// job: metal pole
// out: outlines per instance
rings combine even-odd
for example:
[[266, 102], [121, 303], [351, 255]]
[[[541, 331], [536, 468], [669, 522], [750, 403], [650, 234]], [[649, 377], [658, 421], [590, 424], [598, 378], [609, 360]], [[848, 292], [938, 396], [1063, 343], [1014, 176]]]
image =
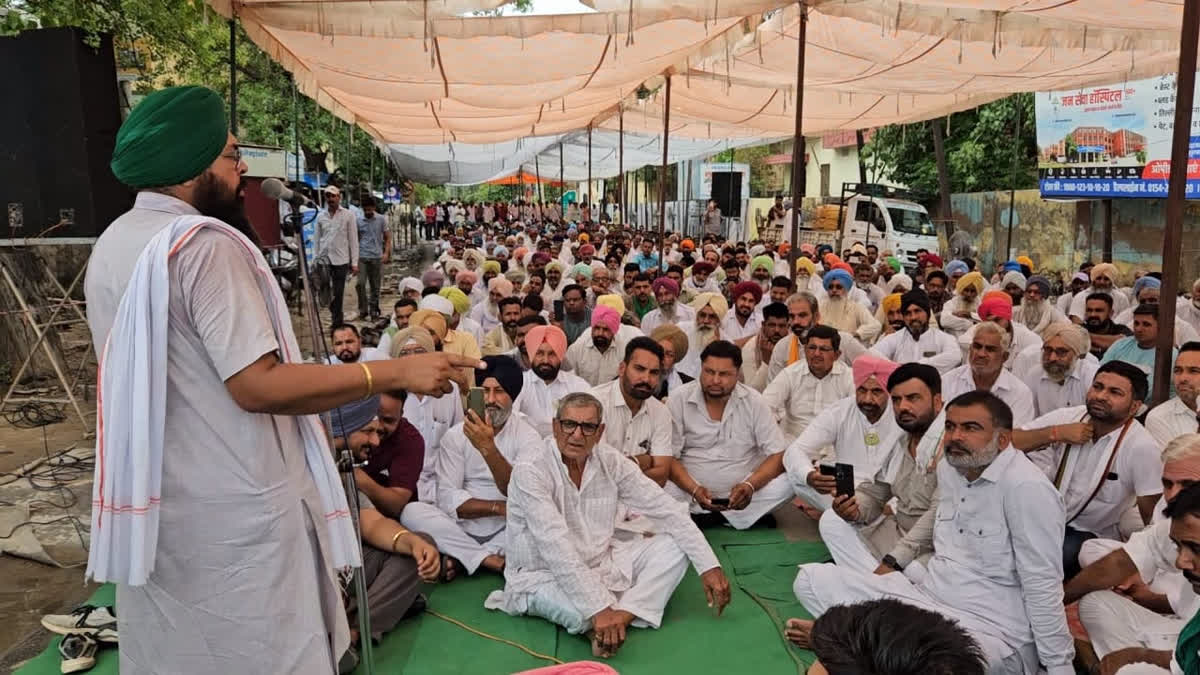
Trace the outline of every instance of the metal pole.
[[[351, 175], [351, 166], [354, 128], [354, 124], [348, 124], [348, 142], [346, 162], [345, 181], [345, 190], [349, 190]], [[349, 196], [348, 194], [346, 197], [346, 206], [350, 205]]]
[[588, 134], [588, 141], [587, 162], [588, 166], [587, 175], [587, 191], [586, 195], [587, 199], [587, 204], [589, 215], [591, 210], [591, 196], [590, 192], [592, 184], [592, 127], [590, 123], [587, 130]]
[[1010, 206], [1009, 210], [1007, 240], [1005, 255], [1005, 260], [1009, 260], [1012, 255], [1012, 244], [1013, 230], [1015, 215], [1015, 189], [1020, 157], [1020, 139], [1022, 118], [1021, 114], [1022, 110], [1018, 100], [1016, 128], [1016, 136], [1014, 140], [1014, 145], [1012, 171], [1010, 191]]
[[1112, 199], [1104, 199], [1103, 246], [1103, 261], [1111, 263], [1113, 259], [1113, 224], [1112, 220], [1113, 210], [1113, 203]]
[[623, 167], [623, 107], [619, 107], [619, 126], [618, 169], [619, 183], [618, 192], [620, 221], [623, 227], [627, 225], [627, 221], [625, 211], [626, 196], [625, 191], [625, 177]]
[[693, 165], [691, 160], [687, 160], [686, 164], [687, 169], [686, 176], [684, 210], [682, 221], [683, 224], [682, 229], [681, 236], [687, 236], [689, 232], [690, 206], [692, 199], [692, 187]]
[[559, 176], [560, 182], [559, 209], [563, 211], [563, 220], [565, 220], [565, 212], [566, 206], [563, 202], [563, 198], [565, 195], [565, 179], [563, 155], [563, 145], [560, 141], [559, 152], [559, 166], [560, 172]]
[[237, 84], [236, 61], [236, 20], [232, 18], [228, 20], [229, 32], [229, 60], [230, 82], [230, 93], [229, 104], [230, 108], [229, 121], [229, 125], [230, 133], [237, 135]]
[[539, 205], [539, 212], [543, 200], [541, 179], [540, 176], [540, 168], [538, 156], [535, 153], [535, 176], [537, 183], [537, 193]]
[[[293, 137], [296, 168], [296, 175], [295, 180], [302, 181], [304, 168], [301, 164], [300, 155], [301, 152], [299, 127], [300, 121], [297, 91], [297, 87], [293, 76], [292, 84], [293, 120], [294, 125], [293, 130]], [[303, 245], [301, 245], [301, 253], [303, 256]], [[296, 236], [300, 236], [298, 232]]]
[[1159, 327], [1155, 366], [1153, 402], [1160, 403], [1168, 399], [1172, 377], [1172, 354], [1177, 291], [1179, 286], [1180, 260], [1190, 135], [1191, 131], [1197, 60], [1197, 45], [1200, 28], [1200, 0], [1185, 0], [1180, 41], [1180, 54], [1176, 85], [1175, 110], [1167, 200], [1162, 259], [1163, 271], [1158, 320]]
[[671, 97], [671, 76], [669, 71], [666, 76], [665, 87], [665, 101], [663, 125], [662, 150], [662, 160], [659, 185], [659, 240], [658, 244], [659, 252], [659, 271], [661, 271], [665, 256], [664, 242], [665, 238], [665, 218], [666, 176], [668, 156], [669, 124]]
[[804, 138], [802, 132], [802, 122], [807, 16], [806, 3], [802, 0], [798, 3], [799, 11], [795, 116], [792, 168], [792, 210], [790, 247], [788, 257], [788, 272], [790, 278], [795, 279], [795, 263], [799, 249], [799, 214], [804, 183]]
[[726, 236], [729, 237], [732, 233], [730, 229], [732, 225], [732, 220], [734, 209], [734, 198], [733, 189], [734, 187], [732, 178], [734, 174], [734, 162], [736, 155], [736, 149], [730, 146], [729, 173], [729, 180], [728, 203], [730, 212], [726, 217], [730, 219], [730, 225], [726, 230]]

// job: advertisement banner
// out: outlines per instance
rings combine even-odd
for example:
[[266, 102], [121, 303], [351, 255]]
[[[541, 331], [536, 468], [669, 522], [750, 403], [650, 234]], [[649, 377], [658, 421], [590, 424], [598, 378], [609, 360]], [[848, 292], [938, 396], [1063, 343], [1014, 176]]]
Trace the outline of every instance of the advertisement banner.
[[[1167, 75], [1138, 81], [1066, 91], [1040, 92], [1035, 95], [1036, 125], [1040, 192], [1045, 198], [1165, 198], [1170, 167], [1170, 154], [1175, 102], [1175, 75]], [[1187, 199], [1200, 199], [1200, 122], [1194, 121], [1189, 143]]]

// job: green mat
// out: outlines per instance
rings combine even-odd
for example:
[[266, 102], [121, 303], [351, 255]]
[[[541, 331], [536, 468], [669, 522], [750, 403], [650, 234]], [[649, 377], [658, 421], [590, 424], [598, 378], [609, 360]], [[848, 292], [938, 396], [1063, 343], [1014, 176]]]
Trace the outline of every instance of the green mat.
[[[708, 607], [697, 575], [690, 569], [669, 603], [660, 630], [632, 630], [624, 648], [607, 663], [624, 675], [666, 675], [716, 672], [803, 673], [814, 659], [810, 652], [792, 647], [782, 637], [782, 624], [788, 617], [809, 617], [790, 591], [798, 563], [828, 560], [827, 548], [819, 542], [788, 542], [778, 530], [760, 529], [739, 532], [728, 528], [714, 528], [705, 532], [734, 588], [733, 600], [719, 619]], [[437, 616], [428, 614], [403, 623], [385, 637], [374, 653], [377, 673], [416, 675], [499, 675], [550, 665], [549, 661], [532, 656], [514, 646], [480, 636]], [[582, 636], [573, 636], [541, 619], [516, 617], [482, 608], [485, 595], [502, 585], [499, 577], [486, 575], [430, 589], [429, 609], [490, 635], [516, 642], [536, 653], [553, 656], [566, 662], [592, 659], [590, 644]], [[44, 652], [17, 671], [20, 675], [48, 675], [60, 673], [56, 637]], [[119, 670], [116, 650], [106, 649], [99, 654], [94, 675], [114, 675]], [[113, 589], [106, 585], [91, 598], [96, 605], [113, 603]]]

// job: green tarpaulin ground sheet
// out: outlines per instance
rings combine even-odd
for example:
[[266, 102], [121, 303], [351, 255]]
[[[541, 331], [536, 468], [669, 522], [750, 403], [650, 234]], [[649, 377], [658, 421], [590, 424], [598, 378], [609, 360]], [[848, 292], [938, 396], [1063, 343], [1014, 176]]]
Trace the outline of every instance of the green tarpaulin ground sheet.
[[[624, 675], [679, 675], [699, 673], [730, 673], [783, 674], [803, 673], [814, 658], [811, 653], [788, 645], [782, 636], [783, 622], [790, 617], [808, 617], [790, 590], [799, 563], [829, 560], [826, 548], [820, 542], [788, 541], [778, 529], [756, 529], [739, 532], [723, 526], [705, 531], [734, 589], [732, 603], [718, 619], [708, 607], [695, 570], [690, 569], [669, 603], [660, 630], [632, 629], [622, 650], [606, 663]], [[375, 648], [376, 673], [414, 675], [500, 675], [551, 665], [550, 661], [528, 654], [518, 647], [477, 634], [446, 619], [451, 619], [482, 633], [516, 643], [535, 653], [551, 656], [566, 662], [593, 659], [588, 642], [538, 618], [515, 617], [482, 608], [487, 593], [502, 586], [500, 577], [485, 574], [429, 589], [429, 613], [402, 623]], [[22, 675], [48, 675], [60, 673], [56, 637], [43, 652], [16, 672]], [[116, 649], [103, 649], [91, 674], [114, 675], [119, 671]], [[112, 604], [114, 592], [106, 585], [91, 598], [94, 604]]]

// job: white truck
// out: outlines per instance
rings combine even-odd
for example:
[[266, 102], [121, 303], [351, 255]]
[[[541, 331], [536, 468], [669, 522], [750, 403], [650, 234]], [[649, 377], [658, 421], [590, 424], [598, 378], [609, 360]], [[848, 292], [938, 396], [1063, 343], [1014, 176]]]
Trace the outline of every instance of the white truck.
[[911, 199], [911, 195], [899, 187], [876, 184], [844, 183], [840, 200], [835, 203], [819, 206], [814, 220], [802, 224], [798, 243], [829, 244], [839, 254], [857, 242], [876, 245], [880, 251], [890, 250], [908, 271], [916, 267], [917, 252], [922, 249], [932, 252], [940, 250], [937, 232], [925, 208]]

